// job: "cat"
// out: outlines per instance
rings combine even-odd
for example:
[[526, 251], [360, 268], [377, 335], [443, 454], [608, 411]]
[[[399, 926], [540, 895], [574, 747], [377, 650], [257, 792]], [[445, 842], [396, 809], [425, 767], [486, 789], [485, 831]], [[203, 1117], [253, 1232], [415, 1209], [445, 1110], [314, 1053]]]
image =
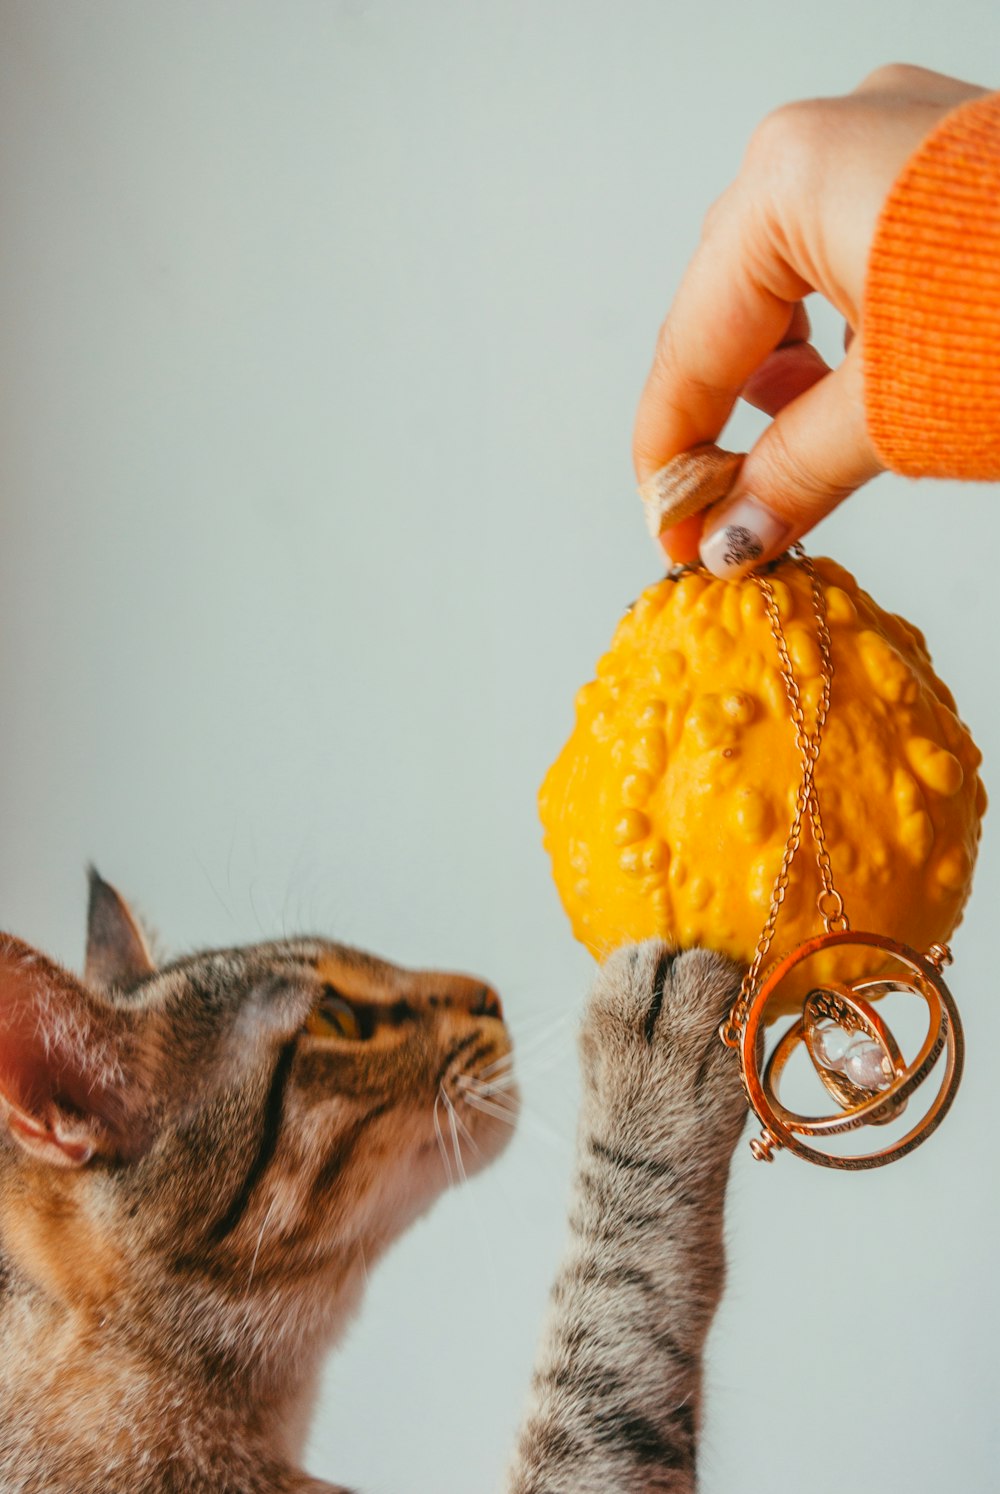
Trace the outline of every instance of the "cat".
[[[447, 1178], [437, 1140], [444, 1125], [460, 1125], [468, 1138], [467, 1171], [497, 1156], [512, 1132], [503, 1118], [465, 1103], [460, 1079], [506, 1061], [511, 1048], [498, 996], [482, 981], [455, 974], [410, 971], [321, 939], [298, 939], [194, 955], [157, 969], [127, 904], [95, 873], [91, 874], [86, 965], [82, 982], [12, 936], [0, 938], [0, 1491], [4, 1494], [329, 1494], [333, 1487], [296, 1470], [323, 1354], [358, 1306], [368, 1270], [394, 1238], [443, 1191]], [[508, 1089], [487, 1108], [514, 1110], [517, 1094]]]
[[[450, 1181], [444, 1135], [465, 1136], [466, 1171], [487, 1165], [507, 1144], [518, 1103], [511, 1073], [511, 1046], [497, 993], [478, 979], [407, 970], [321, 939], [296, 939], [194, 955], [156, 969], [140, 928], [116, 891], [92, 872], [83, 981], [10, 935], [0, 941], [0, 1494], [349, 1494], [298, 1469], [322, 1356], [358, 1307], [369, 1266]], [[701, 951], [676, 957], [653, 943], [611, 958], [598, 980], [582, 1030], [585, 1088], [570, 1239], [506, 1489], [512, 1494], [692, 1488], [701, 1344], [721, 1286], [721, 1204], [730, 1153], [746, 1110], [737, 1075], [713, 1030], [736, 985], [732, 966]]]

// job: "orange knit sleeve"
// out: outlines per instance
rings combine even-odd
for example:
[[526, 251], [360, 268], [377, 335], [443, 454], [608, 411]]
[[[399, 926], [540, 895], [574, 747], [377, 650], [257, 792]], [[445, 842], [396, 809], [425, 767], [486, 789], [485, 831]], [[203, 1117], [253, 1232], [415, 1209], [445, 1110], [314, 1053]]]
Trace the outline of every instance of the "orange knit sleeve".
[[1000, 94], [993, 94], [957, 108], [938, 125], [910, 160], [884, 203], [870, 254], [862, 318], [865, 364], [865, 397], [869, 429], [879, 456], [891, 470], [910, 476], [932, 475], [984, 480], [1000, 480]]

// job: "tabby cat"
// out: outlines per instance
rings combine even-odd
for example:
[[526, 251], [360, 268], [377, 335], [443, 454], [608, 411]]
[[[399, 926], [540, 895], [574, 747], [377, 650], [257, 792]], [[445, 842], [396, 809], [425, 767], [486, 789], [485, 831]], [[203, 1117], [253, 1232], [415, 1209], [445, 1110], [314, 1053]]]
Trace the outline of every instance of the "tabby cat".
[[[0, 937], [0, 1494], [345, 1494], [297, 1469], [322, 1357], [357, 1307], [370, 1264], [446, 1186], [444, 1134], [464, 1135], [468, 1171], [485, 1164], [504, 1147], [517, 1104], [500, 1001], [488, 985], [461, 975], [409, 971], [320, 939], [294, 939], [196, 955], [156, 968], [140, 929], [116, 891], [92, 873], [87, 956], [83, 982], [10, 935]], [[570, 1244], [554, 1290], [551, 1317], [507, 1487], [511, 1494], [693, 1488], [700, 1349], [722, 1283], [721, 1205], [728, 1162], [744, 1113], [738, 1078], [713, 1033], [736, 979], [726, 962], [698, 951], [678, 957], [651, 943], [608, 961], [583, 1026], [585, 1093]]]

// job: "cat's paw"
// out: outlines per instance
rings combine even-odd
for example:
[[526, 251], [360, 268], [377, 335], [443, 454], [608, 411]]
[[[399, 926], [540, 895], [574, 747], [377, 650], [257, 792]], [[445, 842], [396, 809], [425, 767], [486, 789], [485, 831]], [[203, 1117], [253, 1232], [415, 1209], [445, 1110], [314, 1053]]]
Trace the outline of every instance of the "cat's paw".
[[621, 948], [607, 960], [595, 981], [585, 1013], [581, 1041], [586, 1106], [631, 1138], [636, 1145], [659, 1148], [682, 1141], [718, 1152], [732, 1150], [746, 1118], [746, 1103], [736, 1054], [722, 1044], [717, 1031], [738, 993], [741, 972], [729, 959], [705, 949], [677, 952], [657, 939]]

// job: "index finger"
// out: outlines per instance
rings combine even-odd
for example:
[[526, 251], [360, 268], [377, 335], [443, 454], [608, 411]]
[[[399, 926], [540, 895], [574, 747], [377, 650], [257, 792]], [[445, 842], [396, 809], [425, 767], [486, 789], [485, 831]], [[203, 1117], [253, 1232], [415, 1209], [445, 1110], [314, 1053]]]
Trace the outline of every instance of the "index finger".
[[798, 301], [812, 288], [774, 253], [753, 242], [761, 233], [735, 188], [718, 204], [661, 329], [653, 364], [639, 402], [633, 441], [633, 460], [640, 483], [690, 446], [718, 438], [747, 379], [788, 333]]

